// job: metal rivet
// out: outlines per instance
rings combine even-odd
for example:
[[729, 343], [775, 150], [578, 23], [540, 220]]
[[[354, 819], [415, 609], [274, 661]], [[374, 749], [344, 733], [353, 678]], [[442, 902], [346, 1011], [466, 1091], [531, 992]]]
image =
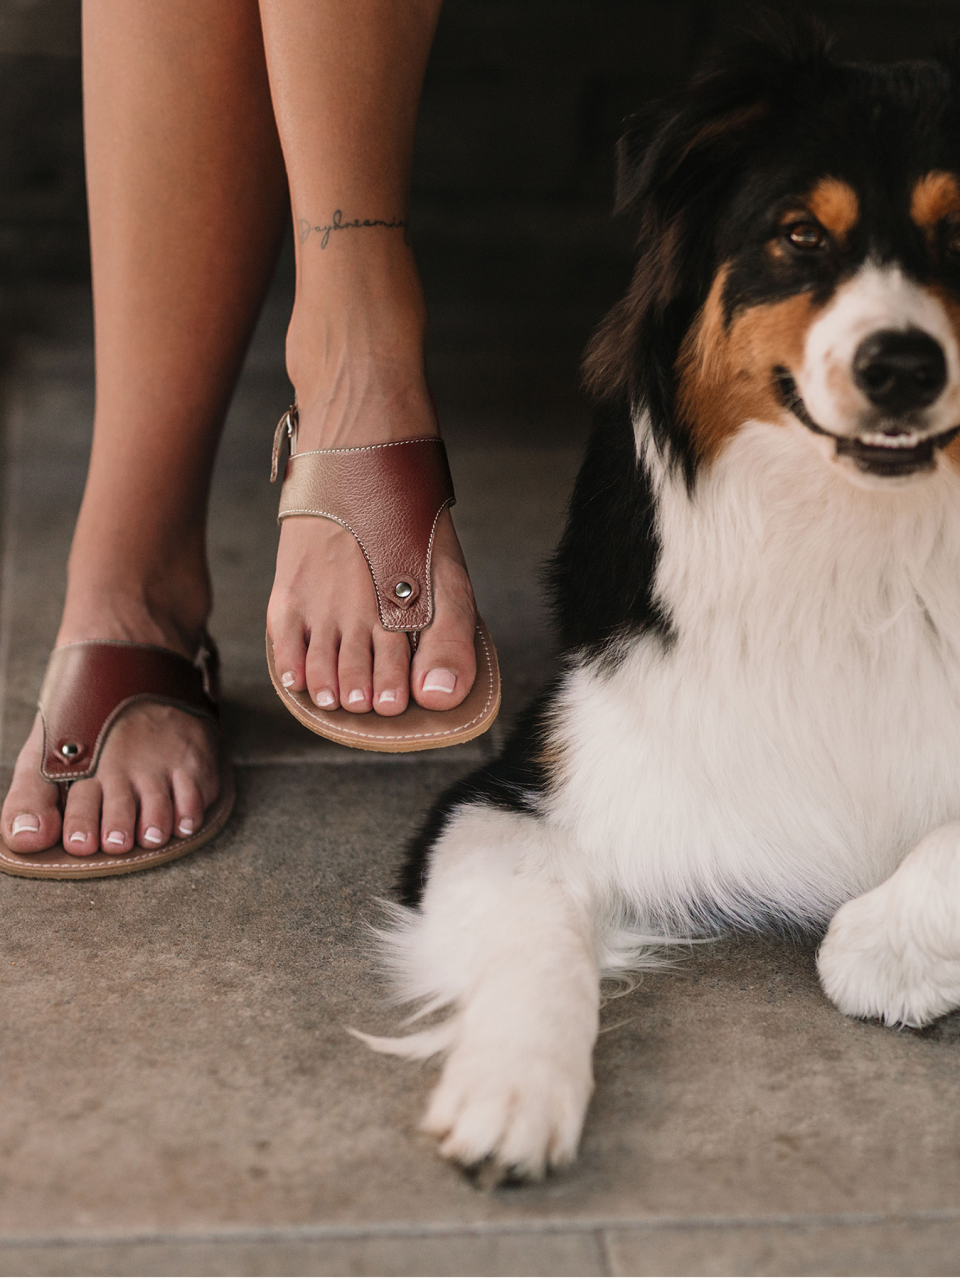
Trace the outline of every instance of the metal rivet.
[[413, 593], [413, 588], [411, 584], [405, 581], [399, 581], [395, 587], [395, 595], [400, 599], [408, 599]]
[[71, 760], [78, 756], [81, 751], [80, 745], [73, 743], [64, 743], [60, 748], [60, 752], [66, 759]]

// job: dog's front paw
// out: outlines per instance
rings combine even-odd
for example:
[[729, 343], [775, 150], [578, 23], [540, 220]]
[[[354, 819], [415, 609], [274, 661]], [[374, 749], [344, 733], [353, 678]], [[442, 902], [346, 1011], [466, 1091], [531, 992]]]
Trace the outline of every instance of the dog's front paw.
[[960, 939], [956, 917], [960, 904], [929, 899], [920, 903], [909, 898], [912, 886], [899, 881], [899, 873], [878, 888], [845, 904], [835, 915], [819, 951], [817, 965], [824, 991], [843, 1013], [851, 1016], [880, 1019], [884, 1024], [920, 1027], [960, 1005]]
[[579, 1065], [561, 1054], [554, 1057], [498, 1054], [490, 1049], [484, 1052], [461, 1045], [450, 1054], [431, 1100], [421, 1128], [439, 1139], [441, 1154], [469, 1169], [484, 1167], [486, 1182], [540, 1179], [549, 1170], [569, 1163], [575, 1156], [593, 1083], [589, 1062]]

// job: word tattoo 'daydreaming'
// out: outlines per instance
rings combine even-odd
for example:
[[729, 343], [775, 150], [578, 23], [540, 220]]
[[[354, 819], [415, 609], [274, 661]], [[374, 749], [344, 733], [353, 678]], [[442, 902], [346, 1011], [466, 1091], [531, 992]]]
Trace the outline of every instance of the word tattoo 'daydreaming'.
[[302, 245], [312, 233], [321, 235], [320, 248], [325, 249], [328, 245], [331, 233], [345, 230], [371, 228], [402, 229], [404, 233], [404, 240], [407, 241], [407, 221], [399, 219], [363, 219], [343, 220], [342, 210], [338, 209], [333, 212], [331, 221], [324, 225], [314, 225], [307, 219], [299, 218], [299, 241]]

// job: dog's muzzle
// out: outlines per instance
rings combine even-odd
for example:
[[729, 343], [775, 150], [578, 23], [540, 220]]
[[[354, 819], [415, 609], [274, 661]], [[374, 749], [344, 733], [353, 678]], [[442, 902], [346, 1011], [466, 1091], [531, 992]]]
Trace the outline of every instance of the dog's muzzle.
[[960, 433], [960, 424], [946, 431], [927, 436], [913, 429], [893, 427], [884, 430], [862, 432], [854, 436], [840, 435], [821, 427], [810, 415], [790, 372], [782, 366], [774, 369], [774, 383], [782, 405], [812, 432], [835, 440], [837, 457], [849, 457], [861, 471], [883, 477], [898, 477], [933, 469], [935, 465], [934, 451], [943, 448]]

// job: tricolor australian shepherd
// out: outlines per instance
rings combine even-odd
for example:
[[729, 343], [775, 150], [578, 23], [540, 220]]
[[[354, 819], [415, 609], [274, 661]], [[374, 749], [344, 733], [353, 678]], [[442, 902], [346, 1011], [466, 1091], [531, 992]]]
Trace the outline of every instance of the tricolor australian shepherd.
[[877, 67], [842, 63], [808, 40], [748, 45], [697, 77], [685, 91], [632, 124], [620, 147], [619, 205], [638, 222], [639, 260], [630, 289], [594, 338], [585, 369], [601, 406], [551, 572], [564, 661], [560, 679], [530, 711], [500, 758], [442, 798], [407, 863], [406, 900], [386, 944], [401, 996], [447, 1018], [404, 1039], [371, 1041], [386, 1052], [445, 1060], [424, 1124], [452, 1159], [534, 1178], [574, 1157], [591, 1088], [601, 977], [641, 967], [672, 941], [769, 924], [826, 929], [817, 964], [825, 992], [843, 1013], [917, 1027], [960, 1004], [960, 58]]

